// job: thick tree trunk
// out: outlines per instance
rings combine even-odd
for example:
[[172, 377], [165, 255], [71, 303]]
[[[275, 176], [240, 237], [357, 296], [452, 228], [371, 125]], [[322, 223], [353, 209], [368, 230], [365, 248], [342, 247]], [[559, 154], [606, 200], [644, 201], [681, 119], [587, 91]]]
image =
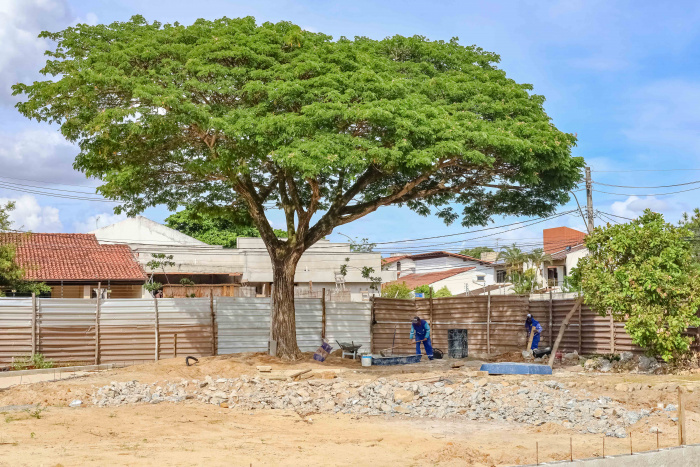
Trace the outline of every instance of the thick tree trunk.
[[294, 279], [298, 258], [288, 257], [278, 261], [273, 260], [272, 319], [272, 339], [277, 342], [277, 348], [276, 357], [292, 360], [301, 359], [302, 354], [297, 344], [294, 299]]

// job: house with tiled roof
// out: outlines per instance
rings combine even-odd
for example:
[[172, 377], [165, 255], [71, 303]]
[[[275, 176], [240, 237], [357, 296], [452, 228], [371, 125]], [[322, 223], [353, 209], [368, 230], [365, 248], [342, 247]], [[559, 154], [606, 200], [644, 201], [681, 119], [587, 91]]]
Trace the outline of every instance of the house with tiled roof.
[[450, 252], [442, 251], [435, 251], [426, 253], [414, 254], [397, 254], [383, 259], [382, 266], [383, 271], [395, 272], [397, 276], [396, 283], [405, 283], [411, 290], [422, 285], [431, 285], [436, 290], [446, 285], [453, 295], [464, 293], [490, 285], [494, 283], [494, 272], [490, 261]]
[[579, 259], [587, 255], [588, 251], [584, 245], [586, 233], [567, 227], [557, 227], [543, 230], [543, 245], [545, 253], [548, 254], [551, 260], [542, 265], [542, 269], [541, 273], [547, 287], [556, 291], [560, 290], [566, 277], [570, 275], [571, 271], [577, 264]]
[[143, 287], [148, 277], [127, 245], [104, 245], [99, 243], [94, 234], [32, 233], [28, 234], [3, 234], [6, 241], [12, 241], [16, 246], [16, 254], [15, 261], [25, 270], [25, 280], [43, 282], [51, 287], [50, 296], [54, 298], [89, 298], [97, 296], [98, 283], [104, 289], [107, 296], [113, 298], [139, 298], [143, 296]]

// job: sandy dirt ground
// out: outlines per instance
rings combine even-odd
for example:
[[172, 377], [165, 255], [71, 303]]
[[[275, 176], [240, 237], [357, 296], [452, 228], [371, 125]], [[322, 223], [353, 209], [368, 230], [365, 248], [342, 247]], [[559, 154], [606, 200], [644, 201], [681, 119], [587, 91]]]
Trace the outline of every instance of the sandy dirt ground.
[[[574, 459], [601, 456], [604, 438], [600, 435], [582, 435], [552, 423], [534, 427], [516, 423], [406, 418], [402, 416], [355, 417], [348, 415], [313, 414], [302, 416], [292, 411], [226, 409], [193, 401], [100, 408], [91, 406], [89, 395], [97, 387], [116, 381], [136, 380], [144, 382], [212, 377], [235, 377], [243, 374], [257, 375], [256, 365], [268, 365], [283, 370], [314, 368], [314, 377], [331, 377], [336, 374], [347, 380], [380, 377], [394, 377], [401, 380], [440, 375], [457, 379], [466, 369], [450, 369], [450, 360], [400, 367], [375, 367], [363, 369], [357, 361], [332, 358], [324, 364], [306, 361], [289, 365], [262, 355], [241, 355], [234, 357], [203, 358], [196, 367], [186, 367], [182, 359], [168, 360], [121, 369], [100, 372], [69, 380], [22, 385], [0, 391], [0, 466], [33, 465], [57, 466], [90, 465], [340, 465], [445, 465], [501, 466], [569, 459], [572, 442]], [[659, 403], [677, 403], [677, 394], [672, 385], [679, 384], [691, 391], [686, 396], [689, 443], [700, 443], [700, 374], [652, 376], [623, 374], [595, 375], [580, 373], [580, 366], [557, 371], [555, 376], [530, 378], [555, 379], [569, 385], [573, 391], [582, 390], [611, 397], [632, 408], [654, 408]], [[663, 447], [677, 445], [677, 427], [662, 410], [631, 427], [633, 452], [656, 449], [657, 437], [648, 431], [652, 427], [660, 427], [659, 445]], [[629, 453], [630, 439], [605, 438], [605, 455]], [[629, 392], [614, 389], [618, 384], [635, 385], [639, 383], [645, 388]], [[523, 377], [490, 375], [489, 380], [519, 382]], [[75, 399], [84, 400], [84, 407], [69, 409], [68, 404]], [[468, 370], [479, 364], [474, 361], [467, 361]], [[41, 404], [39, 409], [21, 406]]]

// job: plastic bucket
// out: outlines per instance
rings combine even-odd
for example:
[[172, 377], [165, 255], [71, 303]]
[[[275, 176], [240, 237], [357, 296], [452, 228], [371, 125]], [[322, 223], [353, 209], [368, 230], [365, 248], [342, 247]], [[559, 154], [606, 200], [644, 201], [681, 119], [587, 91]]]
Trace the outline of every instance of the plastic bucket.
[[361, 365], [364, 367], [368, 367], [372, 365], [372, 356], [370, 355], [363, 355], [361, 358]]

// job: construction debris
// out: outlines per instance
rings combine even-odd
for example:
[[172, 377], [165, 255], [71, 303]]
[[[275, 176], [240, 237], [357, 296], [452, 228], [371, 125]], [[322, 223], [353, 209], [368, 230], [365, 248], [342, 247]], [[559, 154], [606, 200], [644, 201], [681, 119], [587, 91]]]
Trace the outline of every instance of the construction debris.
[[583, 433], [596, 433], [623, 438], [627, 436], [625, 428], [650, 415], [651, 410], [629, 410], [608, 397], [596, 397], [584, 389], [576, 394], [557, 381], [523, 381], [518, 385], [505, 382], [489, 382], [487, 378], [467, 378], [455, 383], [448, 380], [431, 382], [425, 381], [405, 382], [383, 378], [377, 380], [347, 381], [340, 379], [279, 382], [260, 377], [221, 378], [215, 379], [207, 376], [204, 381], [192, 380], [143, 384], [136, 381], [113, 383], [98, 389], [93, 394], [92, 403], [100, 407], [110, 407], [130, 404], [192, 401], [245, 410], [264, 409], [290, 409], [302, 413], [339, 413], [357, 415], [404, 415], [409, 417], [454, 418], [467, 418], [471, 420], [499, 420], [534, 425], [553, 423]]

